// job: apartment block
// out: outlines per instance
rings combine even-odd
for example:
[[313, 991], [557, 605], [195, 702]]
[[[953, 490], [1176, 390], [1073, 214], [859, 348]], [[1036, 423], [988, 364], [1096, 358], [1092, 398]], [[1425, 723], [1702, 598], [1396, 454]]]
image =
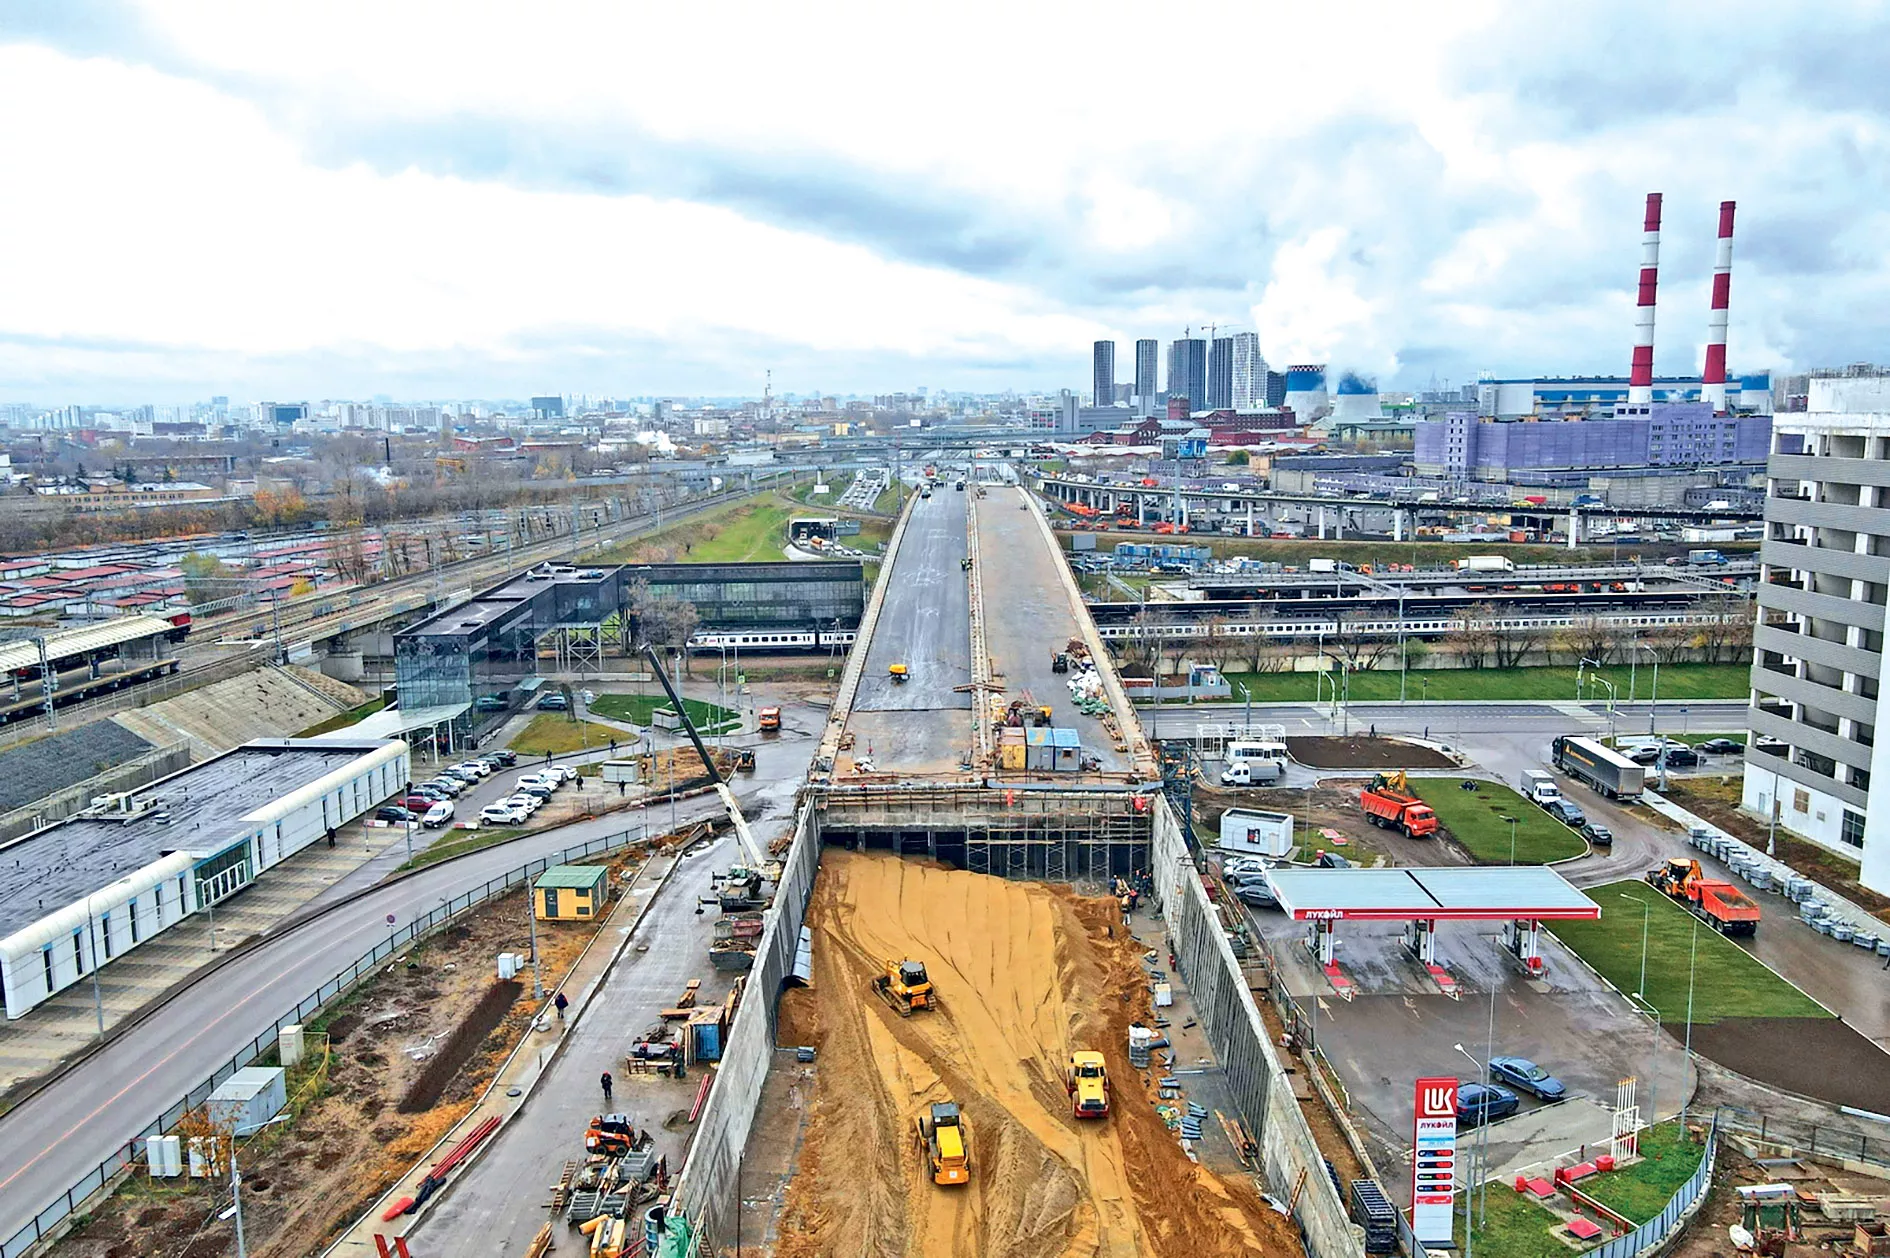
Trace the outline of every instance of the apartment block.
[[1806, 411], [1777, 415], [1769, 460], [1762, 565], [1743, 805], [1762, 817], [1775, 817], [1779, 827], [1861, 862], [1864, 885], [1890, 895], [1890, 758], [1876, 737], [1878, 695], [1888, 682], [1884, 641], [1887, 593], [1890, 589], [1890, 372], [1812, 376]]

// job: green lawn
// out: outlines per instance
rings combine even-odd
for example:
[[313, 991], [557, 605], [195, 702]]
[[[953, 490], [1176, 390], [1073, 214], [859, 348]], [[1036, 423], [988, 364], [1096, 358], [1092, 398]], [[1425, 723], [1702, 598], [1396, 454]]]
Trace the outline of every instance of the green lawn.
[[416, 869], [492, 847], [519, 837], [525, 830], [519, 827], [483, 827], [469, 831], [449, 831], [450, 837], [443, 837], [399, 866], [400, 870]]
[[896, 482], [891, 483], [877, 496], [872, 509], [877, 513], [889, 515], [896, 513], [908, 492]]
[[605, 749], [613, 738], [622, 739], [622, 732], [611, 727], [591, 722], [574, 721], [567, 713], [546, 712], [535, 715], [522, 731], [509, 742], [509, 747], [523, 756], [559, 755], [591, 748]]
[[1586, 849], [1580, 836], [1507, 786], [1478, 779], [1476, 792], [1460, 789], [1465, 778], [1414, 778], [1413, 785], [1456, 839], [1480, 862], [1487, 864], [1509, 864], [1511, 855], [1511, 827], [1503, 818], [1516, 818], [1514, 855], [1516, 864], [1541, 864], [1579, 855]]
[[[669, 706], [666, 695], [602, 694], [588, 705], [590, 710], [601, 716], [642, 726], [648, 726], [656, 709]], [[684, 697], [684, 708], [700, 734], [705, 735], [736, 731], [740, 724], [740, 713], [716, 704]]]
[[293, 737], [308, 738], [333, 732], [354, 725], [366, 717], [382, 710], [386, 702], [384, 698], [376, 698], [364, 704], [326, 719], [296, 733]]
[[1705, 1149], [1687, 1138], [1677, 1122], [1667, 1122], [1644, 1129], [1639, 1136], [1640, 1161], [1624, 1169], [1600, 1175], [1579, 1185], [1583, 1190], [1607, 1206], [1639, 1224], [1655, 1218], [1698, 1168]]
[[[1489, 1186], [1484, 1225], [1474, 1229], [1474, 1253], [1480, 1258], [1568, 1258], [1576, 1251], [1559, 1239], [1556, 1231], [1561, 1225], [1561, 1219], [1526, 1197], [1517, 1193], [1506, 1183], [1498, 1181]], [[1460, 1211], [1454, 1220], [1454, 1231], [1459, 1253], [1465, 1248], [1464, 1221]]]
[[[1728, 1017], [1829, 1017], [1829, 1011], [1641, 880], [1629, 880], [1587, 889], [1587, 894], [1603, 909], [1600, 921], [1553, 923], [1553, 932], [1586, 962], [1624, 992], [1636, 992], [1641, 982], [1643, 920], [1647, 927], [1646, 996], [1665, 1022], [1684, 1022], [1687, 1017], [1690, 949], [1697, 936], [1697, 954], [1693, 968], [1693, 1021], [1706, 1025]], [[1760, 929], [1792, 929], [1784, 924], [1762, 923]]]
[[[1576, 700], [1576, 669], [1564, 665], [1502, 669], [1410, 669], [1403, 693], [1408, 700]], [[1661, 699], [1744, 699], [1749, 693], [1750, 662], [1724, 665], [1686, 664], [1662, 666], [1660, 691]], [[1249, 687], [1256, 702], [1312, 702], [1320, 690], [1330, 699], [1331, 687], [1315, 673], [1228, 673], [1223, 674], [1237, 687]], [[1348, 693], [1352, 701], [1388, 701], [1400, 698], [1400, 673], [1395, 668], [1351, 673]], [[1600, 674], [1616, 684], [1619, 700], [1625, 704], [1630, 694], [1628, 667], [1608, 666]], [[1639, 669], [1633, 696], [1641, 701], [1649, 698], [1650, 669]], [[1583, 697], [1598, 701], [1607, 699], [1606, 688], [1590, 681]]]
[[815, 484], [811, 482], [794, 495], [802, 503], [814, 506], [830, 506], [838, 501], [850, 486], [854, 478], [854, 473], [844, 473], [831, 478], [826, 482], [830, 492], [823, 495], [814, 493]]

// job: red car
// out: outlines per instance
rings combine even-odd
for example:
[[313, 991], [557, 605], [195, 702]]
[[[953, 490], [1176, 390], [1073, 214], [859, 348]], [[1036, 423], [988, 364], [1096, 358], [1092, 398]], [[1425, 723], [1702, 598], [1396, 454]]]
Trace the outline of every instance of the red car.
[[408, 796], [400, 801], [400, 805], [420, 816], [424, 816], [437, 800], [432, 797], [417, 794]]

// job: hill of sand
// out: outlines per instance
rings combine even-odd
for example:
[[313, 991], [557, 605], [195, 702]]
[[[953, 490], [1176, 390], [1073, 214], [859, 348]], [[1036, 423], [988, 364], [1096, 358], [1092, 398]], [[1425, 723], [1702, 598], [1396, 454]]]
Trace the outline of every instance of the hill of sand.
[[[783, 996], [781, 1041], [819, 1047], [817, 1081], [796, 1175], [790, 1185], [776, 1254], [930, 1258], [1175, 1255], [1192, 1258], [1300, 1252], [1296, 1231], [1262, 1202], [1251, 1182], [1224, 1179], [1190, 1161], [1153, 1110], [1145, 1081], [1127, 1065], [1127, 1025], [1150, 1015], [1147, 975], [1110, 899], [1082, 899], [1064, 888], [955, 871], [895, 857], [830, 850], [824, 854], [808, 917], [814, 936], [814, 986]], [[922, 1168], [913, 1119], [938, 1099], [959, 1102], [969, 1127], [973, 1176], [966, 1188], [938, 1188]], [[867, 989], [886, 958], [923, 959], [940, 997], [940, 1009], [903, 1019]], [[1063, 1081], [1069, 1052], [1085, 1047], [1105, 1052], [1116, 1094], [1106, 1120], [1075, 1120]]]

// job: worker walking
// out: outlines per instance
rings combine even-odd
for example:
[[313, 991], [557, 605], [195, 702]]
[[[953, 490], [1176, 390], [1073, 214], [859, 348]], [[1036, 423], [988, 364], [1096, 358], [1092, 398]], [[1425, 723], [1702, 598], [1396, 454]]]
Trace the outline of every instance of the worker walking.
[[611, 1103], [613, 1081], [610, 1072], [606, 1071], [601, 1076], [601, 1086], [604, 1098], [607, 1105]]
[[[564, 992], [559, 991], [554, 1000], [554, 1005], [556, 1013], [560, 1021], [564, 1020], [567, 1007], [569, 1002]], [[606, 1084], [606, 1092], [608, 1092], [608, 1084]]]

